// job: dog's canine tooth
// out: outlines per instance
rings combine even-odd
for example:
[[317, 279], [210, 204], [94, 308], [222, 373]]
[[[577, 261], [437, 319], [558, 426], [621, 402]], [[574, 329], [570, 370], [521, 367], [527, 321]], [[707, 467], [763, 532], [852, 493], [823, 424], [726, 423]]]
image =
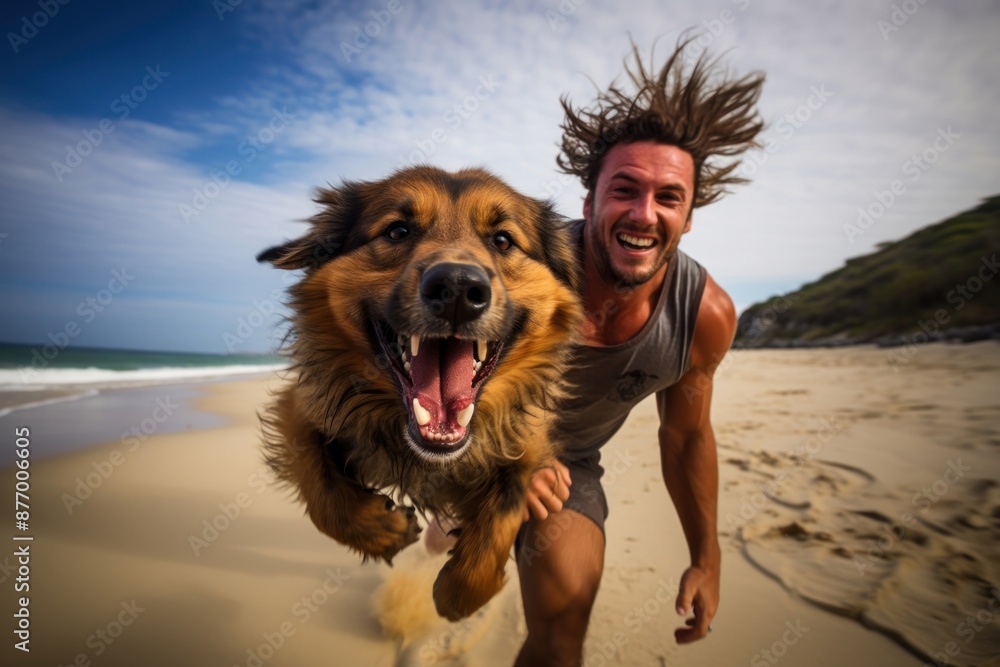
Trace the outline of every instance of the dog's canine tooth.
[[456, 421], [463, 427], [467, 427], [470, 422], [474, 412], [475, 404], [471, 403], [465, 408], [456, 414]]
[[487, 351], [487, 342], [478, 338], [476, 341], [476, 346], [477, 360], [482, 361], [486, 359]]
[[415, 420], [419, 426], [424, 426], [430, 423], [431, 419], [431, 413], [421, 406], [417, 397], [413, 397], [413, 408]]
[[412, 335], [410, 339], [410, 352], [411, 358], [417, 356], [420, 342], [420, 339], [418, 335]]

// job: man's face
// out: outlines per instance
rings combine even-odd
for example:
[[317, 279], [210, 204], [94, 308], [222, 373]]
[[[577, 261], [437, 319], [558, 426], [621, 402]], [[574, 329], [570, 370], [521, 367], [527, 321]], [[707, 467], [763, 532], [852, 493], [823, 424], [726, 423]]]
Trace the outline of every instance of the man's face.
[[694, 161], [689, 153], [677, 147], [648, 141], [614, 145], [604, 159], [594, 188], [587, 196], [584, 203], [584, 215], [586, 219], [587, 241], [602, 277], [610, 284], [623, 287], [636, 287], [652, 279], [674, 255], [681, 236], [690, 229], [690, 213], [694, 190]]

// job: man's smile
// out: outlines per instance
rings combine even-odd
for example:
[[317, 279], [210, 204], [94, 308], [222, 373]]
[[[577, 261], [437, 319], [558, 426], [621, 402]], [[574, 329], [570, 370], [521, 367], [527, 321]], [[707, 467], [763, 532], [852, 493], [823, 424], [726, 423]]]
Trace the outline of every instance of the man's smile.
[[657, 240], [653, 238], [642, 236], [638, 236], [624, 232], [620, 232], [616, 235], [616, 239], [621, 246], [627, 250], [634, 251], [643, 251], [651, 249], [657, 244]]

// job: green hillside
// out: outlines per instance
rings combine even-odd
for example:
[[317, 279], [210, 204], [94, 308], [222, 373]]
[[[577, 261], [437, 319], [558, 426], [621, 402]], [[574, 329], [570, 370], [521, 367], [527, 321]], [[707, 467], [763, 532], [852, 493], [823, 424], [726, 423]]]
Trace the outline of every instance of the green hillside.
[[974, 327], [989, 334], [1000, 321], [1000, 267], [995, 263], [1000, 256], [1000, 195], [995, 195], [977, 207], [920, 230], [899, 241], [882, 244], [876, 252], [848, 260], [845, 266], [791, 293], [773, 297], [748, 309], [741, 315], [735, 346], [746, 347], [893, 342], [922, 330], [944, 330]]

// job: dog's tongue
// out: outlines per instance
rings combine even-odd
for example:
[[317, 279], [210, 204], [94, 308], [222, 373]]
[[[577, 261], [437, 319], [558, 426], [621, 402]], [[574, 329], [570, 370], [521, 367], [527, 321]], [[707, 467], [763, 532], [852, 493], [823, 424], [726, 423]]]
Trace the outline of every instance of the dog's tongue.
[[431, 414], [431, 426], [438, 430], [456, 423], [456, 414], [473, 402], [472, 382], [474, 375], [473, 341], [464, 341], [454, 338], [442, 339], [422, 339], [416, 356], [410, 360], [413, 388], [421, 406]]

